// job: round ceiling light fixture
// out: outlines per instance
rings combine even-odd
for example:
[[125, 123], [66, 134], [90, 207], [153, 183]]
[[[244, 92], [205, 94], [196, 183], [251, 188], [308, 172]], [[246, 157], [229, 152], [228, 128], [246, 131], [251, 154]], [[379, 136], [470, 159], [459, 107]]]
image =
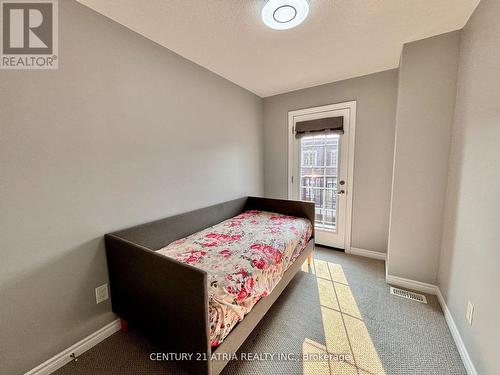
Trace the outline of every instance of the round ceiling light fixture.
[[309, 11], [309, 4], [307, 0], [267, 0], [262, 10], [261, 16], [264, 23], [269, 27], [273, 29], [280, 30], [290, 29], [300, 24], [307, 18]]

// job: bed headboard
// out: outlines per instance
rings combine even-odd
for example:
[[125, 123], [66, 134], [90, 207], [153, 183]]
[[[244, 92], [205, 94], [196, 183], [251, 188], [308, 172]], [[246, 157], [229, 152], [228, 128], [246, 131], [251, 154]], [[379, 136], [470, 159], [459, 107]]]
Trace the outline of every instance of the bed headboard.
[[[245, 205], [244, 210], [248, 210], [252, 209], [273, 212], [291, 216], [306, 218], [312, 223], [314, 224], [315, 219], [315, 206], [313, 202], [309, 202], [292, 200], [288, 200], [254, 197], [248, 197]], [[313, 226], [312, 238], [314, 238], [314, 225]]]

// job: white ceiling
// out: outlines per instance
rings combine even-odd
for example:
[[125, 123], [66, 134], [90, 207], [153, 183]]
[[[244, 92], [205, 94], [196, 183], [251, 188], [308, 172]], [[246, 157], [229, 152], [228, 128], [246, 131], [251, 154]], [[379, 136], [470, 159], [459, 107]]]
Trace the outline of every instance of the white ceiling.
[[263, 0], [79, 0], [85, 5], [194, 62], [263, 97], [380, 71], [397, 67], [403, 43], [462, 28], [480, 0], [310, 0], [310, 14], [304, 23], [293, 29], [280, 31], [267, 28], [259, 18]]

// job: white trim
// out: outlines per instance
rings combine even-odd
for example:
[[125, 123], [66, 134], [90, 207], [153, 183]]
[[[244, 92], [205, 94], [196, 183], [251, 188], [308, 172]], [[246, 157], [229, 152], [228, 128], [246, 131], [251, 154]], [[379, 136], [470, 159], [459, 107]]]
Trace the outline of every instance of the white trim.
[[468, 375], [476, 375], [478, 374], [465, 346], [457, 326], [442, 294], [439, 287], [435, 285], [421, 282], [409, 279], [407, 279], [387, 274], [386, 279], [386, 283], [430, 294], [436, 295], [443, 312], [447, 324], [456, 346]]
[[356, 255], [375, 259], [384, 260], [386, 259], [386, 254], [380, 252], [369, 250], [358, 248], [351, 247], [349, 253], [353, 255]]
[[[431, 294], [436, 295], [443, 311], [444, 316], [467, 372], [470, 375], [476, 375], [478, 374], [465, 346], [451, 313], [438, 286], [413, 280], [390, 275], [387, 275], [386, 282], [397, 286], [404, 287], [418, 291]], [[26, 373], [25, 375], [48, 375], [70, 362], [72, 359], [70, 356], [73, 352], [77, 357], [116, 332], [120, 330], [120, 320], [117, 319], [58, 354], [36, 367]], [[355, 248], [351, 248], [352, 254], [361, 255], [355, 253], [359, 251], [366, 254], [367, 252], [374, 253], [373, 251]]]
[[350, 254], [351, 248], [351, 239], [352, 231], [351, 227], [352, 223], [352, 216], [354, 184], [354, 169], [355, 147], [356, 111], [357, 113], [356, 101], [352, 101], [344, 104], [349, 106], [350, 110], [349, 144], [348, 169], [347, 186], [349, 190], [347, 196], [346, 214], [345, 237], [345, 252]]
[[77, 357], [116, 332], [120, 330], [120, 320], [117, 319], [73, 345], [29, 371], [24, 375], [49, 375], [66, 364], [72, 361], [74, 359], [70, 355], [74, 353]]
[[438, 287], [435, 285], [422, 282], [391, 275], [387, 274], [386, 279], [386, 283], [413, 290], [422, 292], [430, 294], [436, 295]]
[[346, 196], [344, 247], [345, 253], [350, 253], [351, 249], [352, 221], [353, 194], [354, 186], [353, 182], [354, 170], [355, 140], [356, 116], [356, 107], [357, 103], [355, 100], [346, 102], [338, 103], [315, 107], [298, 110], [288, 111], [288, 173], [287, 177], [288, 195], [288, 199], [294, 199], [294, 187], [292, 183], [292, 176], [294, 176], [294, 146], [295, 139], [294, 128], [294, 117], [298, 116], [345, 109], [349, 110], [349, 138], [348, 142], [349, 146], [347, 173], [347, 186], [348, 190]]
[[447, 323], [458, 350], [463, 362], [467, 372], [470, 375], [476, 375], [478, 374], [472, 361], [470, 357], [456, 325], [449, 309], [439, 288], [437, 286], [437, 297], [439, 302], [441, 306]]

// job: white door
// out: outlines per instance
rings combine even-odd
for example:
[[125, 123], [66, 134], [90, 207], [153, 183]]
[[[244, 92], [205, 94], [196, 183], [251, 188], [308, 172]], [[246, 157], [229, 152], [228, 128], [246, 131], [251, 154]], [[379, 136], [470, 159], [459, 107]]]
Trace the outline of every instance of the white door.
[[[337, 248], [349, 250], [352, 197], [353, 138], [351, 139], [355, 109], [355, 103], [351, 102], [344, 104], [320, 107], [290, 112], [291, 150], [289, 154], [290, 173], [289, 198], [314, 202], [316, 211], [315, 221], [316, 237], [316, 243]], [[300, 138], [295, 137], [295, 123], [302, 121], [343, 116], [343, 133], [311, 133]]]

